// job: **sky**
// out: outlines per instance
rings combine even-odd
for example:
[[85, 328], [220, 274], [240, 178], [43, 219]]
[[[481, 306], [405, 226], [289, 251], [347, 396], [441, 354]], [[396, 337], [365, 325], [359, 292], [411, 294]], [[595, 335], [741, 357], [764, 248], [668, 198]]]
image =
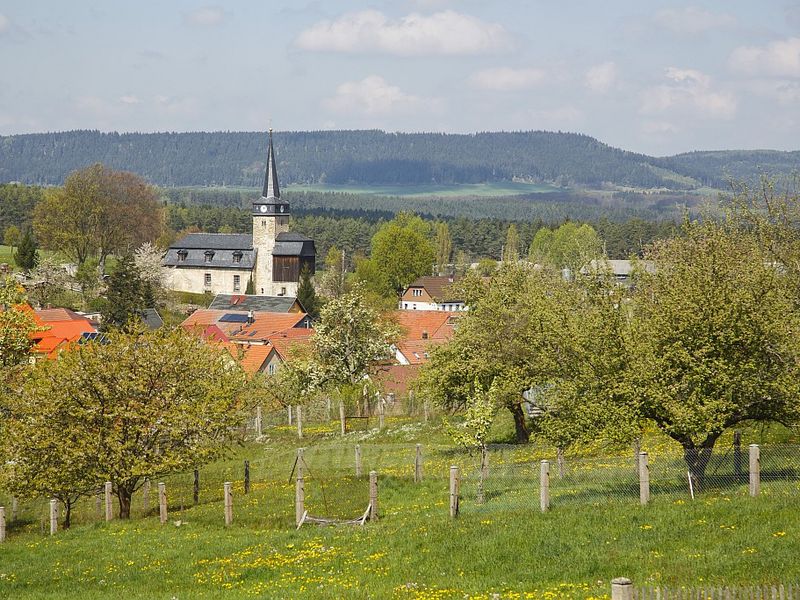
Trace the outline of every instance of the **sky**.
[[613, 146], [657, 156], [702, 149], [800, 149], [800, 0], [657, 1], [653, 0], [431, 0], [235, 0], [211, 4], [189, 0], [0, 0], [0, 135], [76, 129], [111, 131], [234, 131], [356, 129], [457, 132], [512, 130], [559, 130], [589, 134]]

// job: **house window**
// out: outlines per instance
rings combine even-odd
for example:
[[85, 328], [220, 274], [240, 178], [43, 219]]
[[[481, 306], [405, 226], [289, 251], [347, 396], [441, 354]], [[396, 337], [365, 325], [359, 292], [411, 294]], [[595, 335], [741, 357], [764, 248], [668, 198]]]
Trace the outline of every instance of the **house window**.
[[421, 297], [422, 295], [422, 289], [418, 288], [414, 288], [416, 289], [412, 289], [412, 296], [415, 297]]
[[182, 249], [177, 252], [178, 260], [178, 262], [185, 262], [186, 259], [188, 254], [188, 250]]
[[214, 255], [214, 251], [208, 250], [204, 252], [205, 256], [205, 262], [208, 263], [212, 262], [212, 260]]
[[240, 275], [234, 275], [233, 278], [233, 291], [240, 291]]
[[205, 287], [210, 287], [211, 285], [211, 273], [205, 273], [204, 277], [204, 281]]
[[276, 373], [277, 369], [275, 364], [274, 363], [270, 363], [268, 367], [268, 372], [270, 375], [274, 375]]
[[243, 254], [241, 251], [237, 251], [233, 253], [233, 264], [237, 264], [241, 263], [241, 261]]

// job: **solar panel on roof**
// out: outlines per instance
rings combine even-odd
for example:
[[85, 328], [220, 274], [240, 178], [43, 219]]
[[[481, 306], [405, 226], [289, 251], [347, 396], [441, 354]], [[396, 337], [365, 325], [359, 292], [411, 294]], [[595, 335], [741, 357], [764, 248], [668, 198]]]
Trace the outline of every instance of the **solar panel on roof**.
[[241, 314], [236, 314], [228, 313], [219, 318], [219, 322], [238, 323], [247, 323], [247, 315]]

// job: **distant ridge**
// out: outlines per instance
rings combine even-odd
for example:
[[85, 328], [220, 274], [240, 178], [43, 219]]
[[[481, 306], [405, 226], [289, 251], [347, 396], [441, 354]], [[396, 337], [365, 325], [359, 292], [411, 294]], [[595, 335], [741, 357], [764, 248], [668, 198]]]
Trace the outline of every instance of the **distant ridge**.
[[[800, 151], [787, 152], [768, 150], [699, 151], [658, 158], [614, 148], [587, 135], [544, 131], [514, 132], [484, 132], [472, 134], [390, 133], [376, 130], [345, 130], [337, 131], [275, 132], [275, 147], [283, 184], [301, 183], [360, 184], [476, 183], [517, 179], [566, 185], [597, 187], [604, 185], [691, 190], [703, 187], [727, 188], [729, 178], [753, 180], [763, 173], [779, 176], [800, 170]], [[260, 186], [266, 152], [267, 134], [256, 132], [125, 133], [81, 130], [62, 132], [0, 136], [0, 182], [16, 181], [44, 185], [60, 184], [71, 171], [98, 161], [113, 168], [134, 171], [160, 186]]]

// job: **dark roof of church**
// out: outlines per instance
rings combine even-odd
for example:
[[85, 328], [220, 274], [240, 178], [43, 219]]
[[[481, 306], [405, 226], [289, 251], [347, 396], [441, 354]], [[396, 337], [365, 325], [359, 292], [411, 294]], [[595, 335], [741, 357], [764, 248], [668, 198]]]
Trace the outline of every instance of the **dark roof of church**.
[[272, 130], [270, 127], [269, 134], [269, 141], [267, 161], [264, 184], [262, 192], [262, 198], [271, 199], [280, 199], [280, 193], [276, 167], [275, 162], [275, 157], [272, 138]]
[[296, 297], [286, 296], [231, 295], [229, 294], [217, 294], [211, 303], [209, 309], [219, 310], [254, 311], [279, 312], [289, 312], [296, 301]]
[[185, 236], [170, 246], [170, 249], [188, 249], [233, 250], [253, 250], [252, 234], [231, 234], [209, 233], [192, 233]]
[[292, 232], [281, 232], [276, 237], [276, 242], [272, 252], [273, 256], [288, 256], [315, 257], [316, 254], [314, 241], [310, 238], [301, 234]]

